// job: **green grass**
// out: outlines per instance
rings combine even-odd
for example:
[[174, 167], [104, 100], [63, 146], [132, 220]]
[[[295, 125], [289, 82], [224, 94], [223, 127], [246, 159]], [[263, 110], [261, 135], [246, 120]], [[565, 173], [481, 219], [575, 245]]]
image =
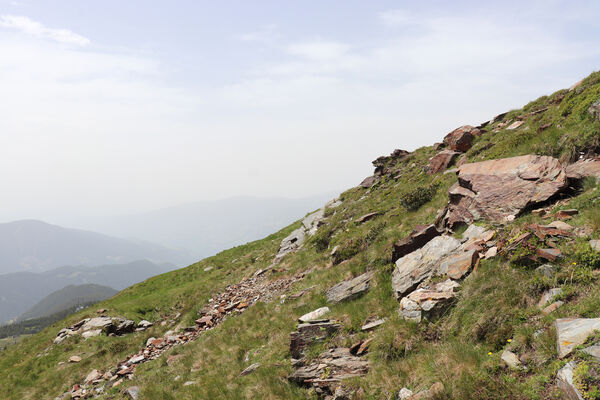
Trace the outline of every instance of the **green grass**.
[[[371, 334], [360, 332], [361, 325], [370, 317], [386, 318], [386, 322], [375, 330], [368, 357], [372, 368], [366, 377], [348, 381], [359, 399], [395, 399], [400, 388], [405, 386], [416, 392], [439, 380], [445, 385], [444, 399], [560, 399], [553, 385], [555, 374], [564, 362], [556, 360], [555, 339], [551, 326], [555, 318], [569, 316], [598, 316], [600, 305], [596, 256], [582, 239], [557, 243], [566, 257], [556, 264], [558, 271], [554, 279], [541, 278], [534, 270], [535, 265], [521, 265], [502, 258], [484, 262], [463, 282], [456, 304], [436, 320], [418, 325], [400, 320], [391, 287], [391, 256], [393, 243], [407, 235], [416, 224], [430, 224], [447, 202], [447, 189], [456, 182], [455, 174], [428, 175], [425, 170], [434, 148], [422, 147], [401, 161], [387, 161], [390, 172], [372, 189], [353, 188], [341, 194], [342, 205], [326, 212], [328, 223], [297, 252], [286, 256], [271, 277], [290, 276], [302, 271], [312, 271], [290, 289], [290, 293], [313, 286], [310, 292], [299, 298], [258, 303], [240, 315], [228, 319], [193, 342], [170, 350], [158, 359], [139, 366], [132, 381], [108, 391], [104, 398], [122, 398], [123, 387], [140, 385], [143, 399], [316, 399], [316, 393], [290, 383], [286, 377], [293, 371], [289, 351], [289, 336], [299, 316], [325, 304], [325, 291], [336, 283], [369, 270], [376, 271], [371, 290], [360, 298], [331, 306], [331, 316], [344, 326], [338, 335], [308, 349], [309, 358], [331, 345], [348, 346]], [[224, 252], [182, 269], [158, 276], [127, 289], [93, 308], [108, 308], [109, 314], [156, 322], [149, 331], [119, 337], [71, 338], [59, 345], [51, 345], [58, 330], [94, 313], [90, 310], [82, 311], [0, 352], [0, 399], [35, 399], [54, 398], [85, 377], [93, 369], [106, 370], [136, 351], [151, 336], [158, 337], [174, 327], [191, 325], [210, 297], [271, 263], [282, 238], [300, 225], [299, 221], [268, 237]], [[467, 155], [468, 162], [533, 153], [572, 160], [579, 151], [596, 148], [600, 142], [600, 123], [589, 118], [585, 110], [600, 96], [600, 74], [589, 76], [575, 92], [562, 91], [540, 98], [521, 109], [511, 111], [500, 121], [487, 126]], [[568, 222], [579, 228], [590, 227], [594, 238], [598, 236], [600, 192], [595, 182], [587, 181], [582, 190], [562, 208], [578, 208], [581, 213]], [[543, 289], [563, 284], [565, 305], [549, 316], [542, 316], [536, 306]], [[499, 355], [507, 347], [519, 353], [526, 369], [514, 372], [501, 366]], [[507, 235], [517, 235], [517, 228], [533, 222], [544, 223], [542, 218], [525, 213], [502, 231]], [[521, 127], [512, 131], [497, 126], [547, 106], [547, 111], [529, 117]], [[250, 375], [239, 377], [241, 370], [258, 361], [262, 366]], [[355, 222], [360, 216], [376, 211], [381, 215], [360, 225]], [[329, 253], [337, 245], [342, 263], [333, 264]], [[77, 353], [84, 359], [79, 364], [60, 363]], [[166, 360], [171, 353], [183, 356], [169, 366]], [[197, 385], [183, 386], [185, 381], [195, 381]]]

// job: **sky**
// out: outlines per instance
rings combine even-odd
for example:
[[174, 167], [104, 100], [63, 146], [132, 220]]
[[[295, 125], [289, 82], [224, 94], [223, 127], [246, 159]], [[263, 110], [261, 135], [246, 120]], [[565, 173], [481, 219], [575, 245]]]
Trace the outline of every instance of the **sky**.
[[422, 1], [206, 1], [198, 0], [160, 1], [0, 0], [0, 177], [1, 193], [0, 222], [26, 218], [51, 220], [63, 217], [133, 213], [199, 200], [212, 200], [242, 195], [296, 198], [351, 188], [372, 172], [371, 161], [398, 148], [411, 150], [440, 141], [450, 130], [465, 124], [476, 125], [510, 109], [517, 108], [538, 97], [570, 86], [599, 67], [600, 1]]

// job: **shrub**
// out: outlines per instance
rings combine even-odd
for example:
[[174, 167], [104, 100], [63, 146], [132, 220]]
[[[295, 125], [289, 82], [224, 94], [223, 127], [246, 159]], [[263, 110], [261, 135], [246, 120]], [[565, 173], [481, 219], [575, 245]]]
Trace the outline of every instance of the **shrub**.
[[415, 211], [425, 204], [432, 200], [436, 193], [438, 188], [438, 183], [428, 185], [424, 186], [418, 186], [414, 188], [406, 190], [400, 194], [400, 204], [408, 211]]

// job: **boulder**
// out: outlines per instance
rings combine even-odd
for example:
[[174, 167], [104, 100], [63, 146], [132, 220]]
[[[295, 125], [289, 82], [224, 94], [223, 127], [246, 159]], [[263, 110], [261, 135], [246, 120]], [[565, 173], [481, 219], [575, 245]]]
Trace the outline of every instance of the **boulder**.
[[589, 243], [591, 248], [595, 251], [600, 252], [600, 240], [590, 240]]
[[423, 318], [431, 318], [445, 308], [455, 297], [454, 290], [461, 285], [449, 279], [445, 281], [435, 284], [427, 285], [416, 290], [401, 299], [399, 313], [404, 319], [420, 323]]
[[327, 307], [322, 307], [301, 316], [298, 320], [301, 322], [307, 322], [315, 320], [317, 320], [324, 315], [330, 312], [330, 309]]
[[406, 388], [402, 388], [399, 392], [398, 395], [397, 400], [408, 400], [413, 396], [413, 392], [410, 390]]
[[460, 246], [460, 241], [450, 236], [444, 235], [436, 237], [419, 249], [402, 257], [396, 261], [396, 266], [392, 275], [392, 287], [397, 298], [401, 298], [406, 294], [413, 290], [423, 281], [433, 275], [442, 259]]
[[375, 185], [377, 183], [378, 183], [381, 178], [378, 176], [374, 175], [366, 178], [361, 182], [359, 186], [363, 188], [368, 189]]
[[479, 259], [479, 253], [475, 250], [471, 250], [469, 251], [453, 253], [444, 258], [440, 263], [437, 274], [441, 275], [445, 275], [453, 279], [461, 279], [471, 270]]
[[594, 358], [596, 361], [600, 361], [600, 344], [596, 344], [591, 346], [590, 346], [583, 349], [582, 351], [587, 354]]
[[302, 357], [305, 350], [308, 346], [310, 344], [317, 341], [321, 341], [335, 334], [342, 326], [333, 322], [320, 322], [311, 324], [309, 323], [299, 325], [297, 331], [291, 333], [290, 338], [290, 351], [293, 357], [297, 359]]
[[400, 258], [422, 247], [435, 237], [440, 235], [442, 233], [433, 225], [417, 225], [410, 234], [410, 235], [394, 244], [392, 256], [392, 262], [396, 262]]
[[447, 168], [454, 160], [460, 153], [452, 150], [443, 150], [434, 156], [430, 158], [428, 167], [427, 168], [427, 173], [431, 175], [446, 170]]
[[595, 318], [591, 319], [585, 318], [562, 318], [554, 321], [557, 334], [557, 349], [559, 358], [563, 358], [568, 355], [578, 346], [584, 343], [591, 334], [596, 330], [600, 330], [600, 318]]
[[327, 291], [326, 296], [327, 302], [332, 303], [336, 303], [354, 298], [367, 292], [370, 288], [370, 282], [375, 272], [370, 271], [352, 279], [344, 281], [332, 287]]
[[100, 329], [94, 329], [96, 330], [91, 330], [83, 332], [81, 335], [84, 339], [87, 339], [93, 337], [98, 336], [102, 334], [102, 330]]
[[280, 261], [285, 255], [298, 249], [305, 239], [306, 235], [304, 227], [302, 227], [297, 229], [290, 233], [287, 237], [282, 240], [279, 250], [275, 258], [276, 263]]
[[135, 321], [120, 318], [118, 319], [114, 319], [114, 324], [110, 325], [105, 328], [108, 334], [114, 334], [118, 336], [134, 332], [136, 327]]
[[588, 109], [588, 113], [594, 118], [600, 120], [600, 99], [599, 99], [591, 105]]
[[600, 158], [595, 158], [591, 159], [582, 159], [570, 165], [565, 168], [566, 172], [568, 178], [577, 180], [581, 179], [585, 177], [593, 177], [600, 178]]
[[82, 325], [81, 329], [82, 331], [86, 331], [98, 329], [103, 329], [113, 324], [113, 320], [109, 317], [96, 317], [90, 319]]
[[574, 369], [577, 364], [573, 361], [571, 361], [558, 371], [557, 375], [556, 382], [557, 387], [561, 389], [565, 396], [565, 400], [585, 400], [573, 383], [573, 375]]
[[310, 214], [303, 219], [302, 223], [305, 229], [306, 233], [310, 236], [314, 235], [319, 227], [323, 224], [324, 215], [325, 207], [324, 207]]
[[96, 369], [94, 369], [88, 374], [84, 381], [87, 385], [88, 384], [92, 383], [97, 380], [102, 379], [103, 373]]
[[475, 163], [465, 164], [459, 167], [458, 183], [451, 187], [449, 191], [450, 201], [443, 219], [446, 226], [452, 228], [459, 223], [470, 223], [475, 220], [483, 219], [498, 222], [512, 221], [519, 213], [535, 204], [546, 201], [567, 187], [567, 177], [559, 161], [549, 156], [526, 155], [511, 158], [491, 160]]
[[473, 140], [475, 136], [479, 136], [480, 130], [469, 125], [465, 125], [458, 128], [448, 134], [444, 137], [443, 142], [454, 151], [465, 152], [471, 148]]
[[502, 354], [501, 355], [501, 359], [505, 365], [509, 367], [510, 368], [518, 368], [521, 366], [521, 362], [516, 354], [508, 350], [504, 350]]

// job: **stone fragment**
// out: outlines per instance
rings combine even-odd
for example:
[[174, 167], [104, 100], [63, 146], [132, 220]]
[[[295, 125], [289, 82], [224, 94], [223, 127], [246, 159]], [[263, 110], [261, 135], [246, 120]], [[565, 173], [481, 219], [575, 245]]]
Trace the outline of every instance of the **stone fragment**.
[[95, 317], [97, 318], [92, 318], [81, 326], [82, 331], [87, 331], [91, 330], [102, 329], [101, 330], [113, 324], [113, 322], [111, 318], [107, 317]]
[[143, 355], [138, 355], [131, 357], [127, 362], [128, 365], [131, 365], [139, 363], [144, 361], [145, 360], [145, 356]]
[[470, 251], [454, 253], [451, 254], [441, 260], [438, 270], [438, 275], [446, 275], [452, 279], [460, 279], [466, 275], [473, 267], [477, 261], [479, 256], [477, 251], [471, 249]]
[[361, 182], [359, 186], [363, 188], [368, 189], [375, 185], [375, 184], [379, 182], [380, 178], [379, 176], [374, 175], [366, 178]]
[[194, 381], [187, 381], [185, 382], [184, 382], [183, 386], [191, 386], [196, 384], [196, 382]]
[[154, 324], [146, 320], [142, 320], [137, 324], [138, 328], [142, 328], [146, 329], [152, 327], [153, 325]]
[[566, 167], [566, 172], [569, 179], [573, 179], [578, 180], [587, 177], [593, 177], [600, 178], [600, 158], [594, 158], [592, 159], [582, 159]]
[[562, 292], [562, 288], [553, 288], [546, 290], [542, 295], [539, 302], [538, 303], [538, 307], [541, 308], [545, 307], [549, 302], [553, 301], [555, 297], [559, 296]]
[[560, 250], [555, 248], [549, 248], [547, 249], [536, 249], [536, 255], [546, 260], [550, 261], [554, 261], [558, 258], [562, 256], [562, 254]]
[[77, 363], [81, 361], [83, 359], [79, 356], [75, 355], [76, 356], [71, 356], [68, 361], [68, 362], [73, 363]]
[[344, 281], [332, 287], [327, 291], [326, 296], [327, 302], [332, 303], [336, 303], [354, 298], [367, 292], [370, 288], [370, 282], [375, 272], [370, 271], [352, 279]]
[[397, 298], [400, 298], [415, 288], [420, 283], [434, 274], [440, 261], [447, 255], [460, 246], [461, 242], [450, 236], [445, 235], [436, 237], [430, 241], [421, 248], [397, 260], [395, 268], [392, 275], [392, 287]]
[[358, 218], [356, 221], [359, 224], [361, 224], [370, 220], [381, 214], [378, 212], [373, 212], [364, 215]]
[[556, 382], [557, 387], [561, 389], [565, 396], [565, 400], [585, 400], [573, 383], [573, 375], [574, 369], [577, 364], [573, 361], [571, 361], [558, 371], [557, 375]]
[[504, 350], [502, 354], [501, 355], [501, 359], [504, 363], [506, 365], [510, 368], [518, 368], [521, 366], [521, 362], [516, 354], [508, 350]]
[[448, 167], [455, 159], [460, 153], [452, 150], [443, 150], [435, 155], [429, 159], [429, 164], [427, 168], [427, 173], [431, 175], [443, 171], [445, 171]]
[[493, 246], [488, 249], [484, 255], [485, 260], [486, 259], [489, 259], [494, 257], [498, 254], [497, 253], [498, 250], [496, 246]]
[[290, 233], [287, 237], [283, 239], [281, 243], [280, 248], [275, 258], [275, 262], [279, 262], [284, 256], [293, 251], [297, 250], [304, 241], [306, 236], [305, 229], [302, 227], [297, 229]]
[[406, 388], [403, 388], [399, 391], [397, 400], [408, 400], [413, 396], [413, 392], [410, 390]]
[[98, 329], [94, 330], [91, 330], [83, 332], [81, 335], [84, 339], [87, 339], [92, 337], [99, 336], [102, 332], [102, 330]]
[[327, 307], [322, 307], [305, 314], [297, 319], [301, 322], [307, 322], [318, 319], [324, 315], [330, 312], [329, 308]]
[[600, 240], [590, 240], [589, 243], [591, 247], [594, 251], [600, 252]]
[[563, 221], [557, 220], [559, 221], [554, 221], [547, 225], [550, 227], [560, 230], [565, 231], [571, 231], [575, 228], [573, 226]]
[[549, 156], [526, 155], [511, 158], [491, 160], [475, 163], [465, 164], [459, 167], [458, 183], [449, 189], [449, 195], [450, 201], [445, 214], [442, 219], [446, 226], [452, 228], [459, 223], [470, 223], [476, 220], [484, 219], [499, 223], [513, 220], [521, 211], [536, 204], [547, 200], [567, 187], [567, 180], [566, 175], [559, 161]]
[[556, 218], [564, 219], [568, 219], [575, 215], [579, 214], [578, 210], [574, 209], [567, 209], [565, 210], [559, 210], [555, 215]]
[[103, 374], [99, 370], [95, 369], [88, 374], [84, 381], [87, 384], [89, 384], [93, 382], [102, 378]]
[[571, 353], [576, 346], [583, 344], [592, 333], [596, 330], [600, 330], [600, 318], [595, 318], [591, 319], [587, 318], [562, 318], [554, 321], [557, 334], [557, 349], [559, 358], [563, 358]]
[[513, 130], [518, 128], [525, 122], [523, 121], [517, 120], [511, 124], [505, 129], [509, 130]]
[[598, 120], [600, 120], [600, 99], [595, 102], [589, 107], [588, 112], [592, 117]]
[[466, 125], [458, 128], [451, 132], [445, 136], [443, 142], [453, 150], [461, 152], [465, 152], [471, 148], [473, 140], [475, 136], [479, 136], [480, 132], [479, 129], [473, 127], [468, 125]]
[[377, 320], [370, 322], [362, 326], [361, 329], [363, 331], [368, 331], [373, 329], [385, 323], [385, 319], [377, 319]]
[[557, 301], [553, 303], [542, 309], [542, 314], [547, 315], [548, 315], [556, 310], [564, 304], [564, 302], [562, 301]]
[[535, 271], [540, 274], [549, 278], [553, 278], [555, 270], [554, 266], [553, 266], [549, 264], [544, 264], [543, 266], [537, 267]]
[[260, 363], [254, 363], [243, 370], [240, 374], [242, 376], [248, 375], [249, 374], [257, 370], [261, 365]]
[[127, 388], [125, 392], [132, 400], [138, 400], [139, 396], [140, 390], [138, 386], [134, 386]]
[[600, 361], [600, 344], [596, 344], [594, 345], [593, 345], [583, 349], [582, 351], [587, 354], [593, 357], [596, 361]]
[[313, 342], [320, 341], [335, 334], [341, 327], [339, 324], [331, 322], [320, 322], [322, 323], [308, 324], [300, 324], [296, 332], [291, 332], [290, 349], [293, 358], [301, 358], [305, 349]]
[[433, 224], [431, 225], [417, 225], [407, 237], [394, 244], [392, 258], [392, 262], [396, 262], [400, 258], [422, 247], [435, 237], [441, 234]]
[[405, 320], [416, 322], [420, 322], [424, 317], [431, 318], [441, 311], [451, 300], [455, 298], [455, 290], [461, 285], [449, 279], [446, 281], [425, 286], [414, 291], [407, 296], [401, 299], [399, 313]]

